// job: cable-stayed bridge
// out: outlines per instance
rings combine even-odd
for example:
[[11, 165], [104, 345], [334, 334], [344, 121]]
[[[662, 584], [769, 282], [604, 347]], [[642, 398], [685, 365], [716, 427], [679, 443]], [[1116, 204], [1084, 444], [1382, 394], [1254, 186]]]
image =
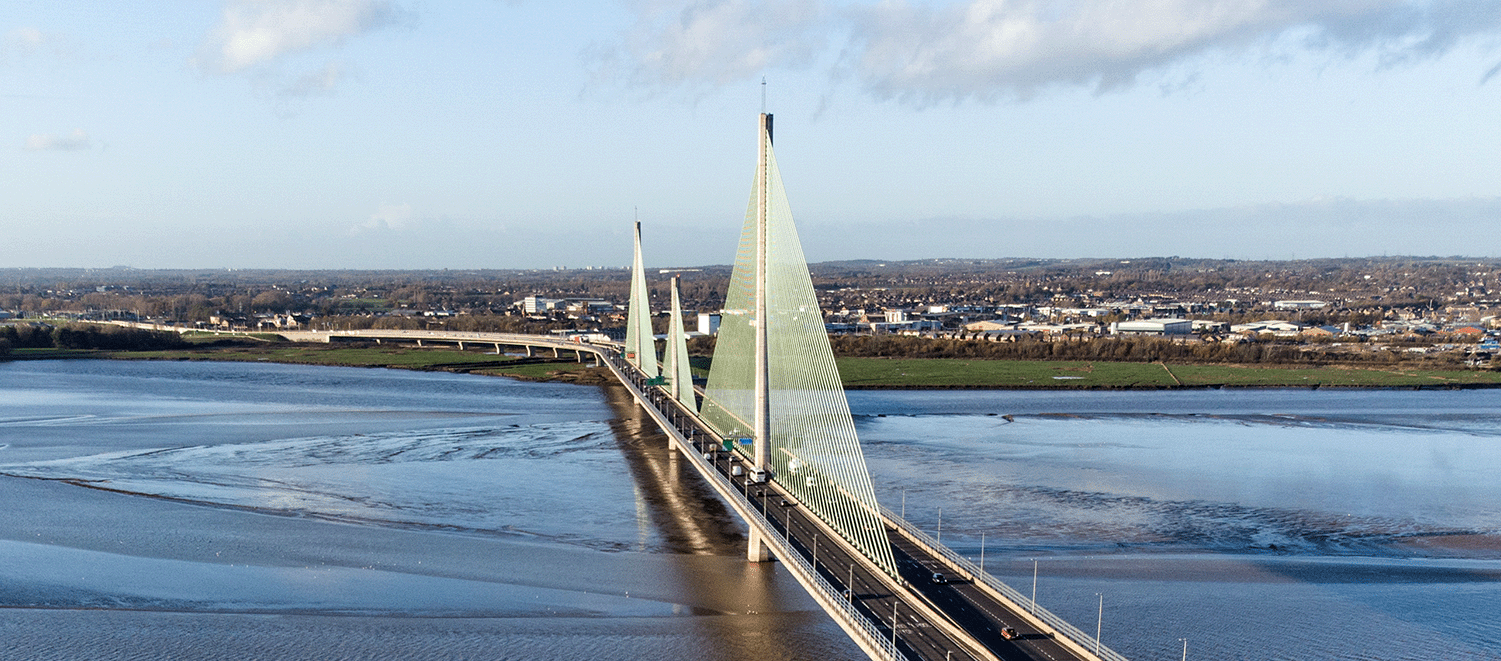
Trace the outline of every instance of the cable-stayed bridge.
[[758, 125], [757, 167], [707, 383], [701, 391], [693, 388], [675, 279], [664, 361], [659, 363], [647, 304], [639, 221], [636, 226], [631, 295], [625, 344], [619, 353], [599, 351], [609, 368], [751, 529], [747, 553], [752, 562], [778, 557], [809, 593], [873, 659], [1122, 659], [1117, 654], [878, 505], [854, 427], [775, 158], [771, 115], [762, 113]]
[[583, 342], [544, 336], [465, 332], [372, 330], [282, 333], [292, 340], [329, 342], [342, 339], [471, 345], [516, 346], [605, 364], [701, 476], [747, 524], [749, 561], [779, 560], [813, 598], [872, 659], [1007, 659], [1125, 661], [1121, 656], [992, 576], [877, 503], [772, 150], [771, 115], [760, 115], [757, 168], [709, 376], [703, 388], [695, 386], [689, 366], [676, 279], [671, 289], [671, 315], [664, 354], [659, 361], [641, 252], [640, 223], [636, 225], [630, 303], [624, 344]]
[[[791, 480], [771, 471], [762, 482], [754, 473], [754, 448], [739, 437], [722, 435], [685, 401], [684, 390], [703, 402], [707, 391], [678, 381], [678, 389], [661, 373], [674, 373], [659, 361], [657, 377], [648, 376], [627, 359], [623, 344], [578, 342], [549, 336], [475, 332], [369, 329], [365, 330], [282, 332], [289, 340], [327, 342], [353, 340], [466, 347], [525, 348], [531, 353], [598, 363], [608, 368], [699, 474], [746, 523], [750, 536], [747, 552], [751, 561], [777, 560], [872, 659], [974, 660], [1012, 659], [1125, 661], [1123, 657], [986, 572], [884, 506], [873, 528], [890, 546], [892, 569], [872, 560], [783, 483]], [[1007, 627], [1016, 630], [1015, 639], [1001, 635]], [[933, 582], [934, 573], [944, 574], [944, 583]]]

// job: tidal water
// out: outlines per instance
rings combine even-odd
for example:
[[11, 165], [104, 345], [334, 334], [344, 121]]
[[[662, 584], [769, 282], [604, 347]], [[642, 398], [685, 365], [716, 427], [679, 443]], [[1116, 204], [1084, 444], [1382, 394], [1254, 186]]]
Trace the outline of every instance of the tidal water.
[[945, 542], [978, 562], [983, 549], [988, 570], [1030, 596], [1036, 576], [1037, 601], [1091, 634], [1099, 626], [1103, 642], [1132, 659], [1179, 659], [1186, 638], [1191, 659], [1501, 659], [1501, 391], [1269, 390], [1056, 393], [1001, 391], [852, 392], [850, 398], [881, 501]]
[[818, 659], [859, 659], [859, 651], [784, 571], [743, 561], [744, 530], [616, 390], [450, 374], [264, 364], [49, 361], [0, 364], [0, 659]]
[[[450, 374], [264, 364], [43, 361], [0, 363], [0, 653], [0, 659], [579, 659], [855, 659], [860, 653], [780, 568], [743, 562], [744, 530], [617, 390]], [[1501, 659], [1501, 391], [1178, 391], [1172, 392], [853, 391], [850, 399], [881, 501], [1029, 595], [1035, 566], [1038, 602], [1092, 633], [1132, 659], [1179, 659], [1186, 638], [1191, 659]]]

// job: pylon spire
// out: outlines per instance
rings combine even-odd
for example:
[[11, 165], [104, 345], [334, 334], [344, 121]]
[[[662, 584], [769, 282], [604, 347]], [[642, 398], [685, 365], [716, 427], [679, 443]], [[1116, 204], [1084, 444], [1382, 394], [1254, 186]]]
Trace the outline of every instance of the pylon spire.
[[649, 292], [646, 285], [641, 248], [641, 225], [638, 219], [634, 226], [634, 253], [630, 294], [628, 305], [626, 347], [626, 360], [635, 366], [649, 378], [657, 377], [659, 366], [657, 360], [648, 296]]
[[683, 322], [680, 298], [680, 276], [675, 275], [671, 282], [671, 309], [665, 361], [665, 373], [668, 378], [671, 396], [695, 414], [698, 411]]

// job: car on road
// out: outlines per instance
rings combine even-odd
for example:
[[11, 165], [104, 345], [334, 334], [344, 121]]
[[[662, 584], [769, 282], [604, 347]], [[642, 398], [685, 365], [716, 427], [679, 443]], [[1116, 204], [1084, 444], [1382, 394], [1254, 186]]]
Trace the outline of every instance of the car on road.
[[1020, 637], [1016, 629], [1008, 626], [1003, 626], [1001, 629], [1001, 633], [1002, 637], [1008, 640], [1014, 640]]
[[931, 577], [931, 583], [941, 585], [946, 584], [949, 582], [947, 578], [944, 574], [938, 572], [934, 572]]

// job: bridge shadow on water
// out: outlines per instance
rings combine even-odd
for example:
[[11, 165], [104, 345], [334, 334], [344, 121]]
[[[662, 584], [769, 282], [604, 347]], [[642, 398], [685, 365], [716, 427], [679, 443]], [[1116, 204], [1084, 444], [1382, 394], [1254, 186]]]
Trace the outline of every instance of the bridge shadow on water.
[[[611, 386], [604, 389], [607, 400], [615, 415], [611, 425], [636, 486], [638, 516], [660, 534], [667, 549], [673, 553], [730, 556], [742, 554], [747, 540], [745, 527], [671, 444], [668, 438], [636, 403], [624, 387]], [[643, 537], [650, 536], [650, 531], [643, 531]]]
[[789, 575], [779, 572], [775, 563], [752, 563], [745, 560], [747, 529], [634, 400], [629, 391], [617, 384], [601, 389], [615, 416], [611, 424], [635, 488], [637, 517], [641, 526], [639, 550], [662, 549], [675, 558], [676, 592], [689, 596], [699, 623], [714, 646], [700, 658], [721, 659], [817, 659], [821, 661], [865, 657]]

